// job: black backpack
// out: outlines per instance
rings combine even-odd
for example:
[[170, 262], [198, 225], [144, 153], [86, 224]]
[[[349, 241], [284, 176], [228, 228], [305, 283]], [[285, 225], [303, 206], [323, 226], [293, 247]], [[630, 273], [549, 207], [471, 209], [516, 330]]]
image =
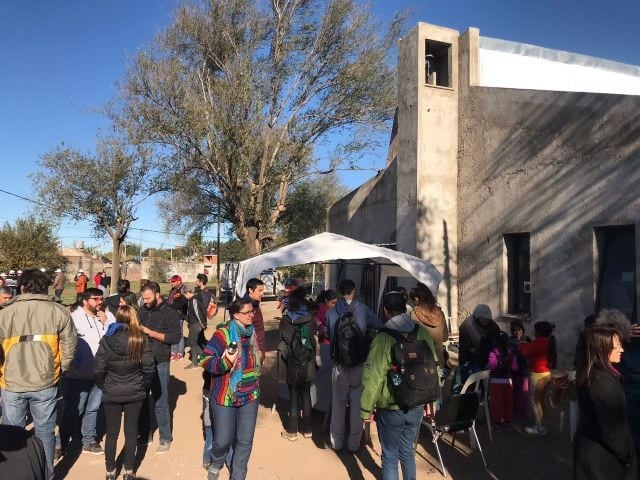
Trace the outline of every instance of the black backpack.
[[388, 374], [389, 386], [396, 402], [400, 407], [409, 408], [425, 404], [440, 399], [440, 385], [437, 364], [432, 351], [426, 341], [417, 339], [419, 328], [417, 324], [406, 337], [398, 331], [385, 328], [381, 330], [393, 337], [396, 341], [392, 348], [392, 364]]
[[347, 367], [351, 367], [363, 364], [366, 360], [369, 350], [369, 343], [365, 335], [360, 329], [357, 324], [352, 311], [348, 310], [339, 318], [334, 327], [333, 337], [331, 340], [331, 355], [334, 362], [341, 366]]
[[293, 334], [290, 342], [288, 346], [288, 352], [285, 361], [287, 369], [287, 383], [294, 385], [300, 385], [308, 381], [307, 377], [309, 370], [309, 363], [315, 360], [315, 344], [309, 333], [306, 323], [301, 325], [293, 325]]

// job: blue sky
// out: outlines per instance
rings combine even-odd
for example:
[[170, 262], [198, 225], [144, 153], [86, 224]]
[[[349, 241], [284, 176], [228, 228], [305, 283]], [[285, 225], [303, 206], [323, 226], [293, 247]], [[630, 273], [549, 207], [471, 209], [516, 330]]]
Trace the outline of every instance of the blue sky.
[[[157, 33], [169, 24], [177, 0], [0, 0], [0, 156], [0, 189], [28, 197], [32, 196], [29, 174], [36, 170], [39, 155], [62, 142], [86, 151], [92, 148], [98, 129], [109, 126], [95, 109], [114, 95], [116, 82], [123, 77], [130, 60]], [[640, 65], [640, 51], [637, 40], [637, 22], [640, 17], [640, 3], [636, 0], [537, 0], [479, 0], [387, 1], [372, 1], [374, 13], [386, 20], [401, 6], [415, 6], [416, 12], [409, 25], [423, 21], [464, 31], [469, 26], [479, 27], [481, 35], [522, 42]], [[109, 243], [104, 239], [95, 239], [89, 226], [64, 223], [59, 233], [65, 245], [71, 245], [75, 239], [109, 250]], [[27, 213], [30, 206], [27, 202], [0, 192], [0, 222], [11, 222]], [[182, 238], [133, 230], [129, 240], [150, 247], [180, 245]], [[140, 211], [141, 217], [134, 226], [154, 230], [163, 230], [154, 206], [151, 202]], [[345, 172], [341, 181], [353, 188], [366, 180], [373, 172]], [[386, 150], [371, 153], [362, 163], [363, 167], [384, 168]]]

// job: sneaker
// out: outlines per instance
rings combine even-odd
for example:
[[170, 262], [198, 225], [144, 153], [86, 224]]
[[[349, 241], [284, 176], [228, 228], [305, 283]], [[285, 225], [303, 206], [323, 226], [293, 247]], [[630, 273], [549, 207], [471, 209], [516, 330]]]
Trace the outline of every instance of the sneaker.
[[91, 443], [83, 446], [82, 451], [84, 453], [88, 453], [96, 455], [101, 455], [105, 454], [103, 449], [98, 442], [93, 442]]
[[54, 463], [58, 462], [61, 458], [63, 455], [63, 453], [61, 447], [55, 447], [54, 452]]
[[156, 451], [156, 454], [163, 454], [168, 452], [170, 448], [171, 444], [171, 442], [160, 442], [160, 443]]
[[210, 468], [211, 465], [211, 462], [203, 462], [203, 467], [206, 471], [207, 470]]
[[150, 445], [153, 443], [153, 439], [151, 436], [147, 438], [141, 437], [139, 437], [137, 441], [137, 446], [145, 446]]
[[129, 471], [127, 470], [123, 470], [123, 475], [122, 479], [125, 480], [135, 480], [135, 476], [133, 470]]
[[214, 468], [209, 468], [207, 476], [207, 480], [218, 480], [219, 478], [220, 470], [212, 469]]
[[177, 355], [179, 354], [172, 352], [170, 355], [170, 361], [176, 361], [177, 359]]
[[112, 472], [107, 472], [106, 475], [105, 479], [108, 480], [116, 480], [116, 472], [115, 470]]
[[533, 425], [535, 426], [530, 426], [525, 428], [525, 433], [536, 436], [546, 436], [548, 433], [547, 428], [544, 426], [537, 426]]
[[297, 433], [289, 433], [285, 431], [282, 431], [281, 434], [282, 437], [288, 440], [293, 442], [298, 440], [298, 436]]
[[309, 439], [307, 438], [312, 438], [312, 432], [304, 432], [303, 435], [303, 437]]

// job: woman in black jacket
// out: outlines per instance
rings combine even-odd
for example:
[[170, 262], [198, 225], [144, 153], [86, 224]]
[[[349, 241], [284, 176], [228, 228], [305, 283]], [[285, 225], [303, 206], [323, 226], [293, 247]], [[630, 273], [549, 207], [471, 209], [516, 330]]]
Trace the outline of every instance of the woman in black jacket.
[[577, 373], [578, 397], [580, 415], [576, 434], [574, 438], [574, 480], [592, 479], [629, 480], [638, 478], [635, 450], [628, 422], [627, 405], [620, 380], [620, 375], [613, 365], [619, 363], [623, 351], [620, 333], [611, 327], [595, 326], [585, 330], [586, 356]]
[[134, 480], [133, 470], [135, 458], [138, 423], [141, 408], [154, 374], [154, 361], [150, 343], [140, 329], [136, 311], [132, 306], [125, 305], [119, 307], [116, 313], [116, 322], [110, 325], [100, 343], [95, 358], [94, 371], [95, 383], [103, 392], [102, 399], [106, 422], [105, 459], [107, 473], [106, 480], [116, 480], [116, 445], [120, 430], [121, 416], [124, 411], [124, 429], [125, 435], [123, 480]]

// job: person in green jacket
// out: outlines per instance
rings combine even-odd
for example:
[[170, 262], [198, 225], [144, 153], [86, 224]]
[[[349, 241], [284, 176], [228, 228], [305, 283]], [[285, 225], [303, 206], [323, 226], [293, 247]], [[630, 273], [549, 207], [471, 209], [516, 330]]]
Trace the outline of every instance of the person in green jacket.
[[[376, 409], [375, 419], [382, 450], [382, 480], [398, 480], [398, 460], [400, 463], [404, 479], [416, 479], [416, 469], [413, 446], [423, 415], [424, 405], [403, 409], [396, 404], [389, 384], [387, 375], [392, 362], [392, 348], [396, 341], [391, 335], [382, 331], [373, 339], [365, 366], [362, 383], [364, 388], [360, 402], [361, 418], [366, 422], [371, 421], [373, 410]], [[417, 325], [407, 313], [405, 297], [399, 292], [389, 292], [384, 297], [383, 304], [386, 321], [384, 328], [398, 331], [406, 336]], [[436, 359], [433, 341], [428, 331], [421, 325], [417, 338], [426, 342]]]

